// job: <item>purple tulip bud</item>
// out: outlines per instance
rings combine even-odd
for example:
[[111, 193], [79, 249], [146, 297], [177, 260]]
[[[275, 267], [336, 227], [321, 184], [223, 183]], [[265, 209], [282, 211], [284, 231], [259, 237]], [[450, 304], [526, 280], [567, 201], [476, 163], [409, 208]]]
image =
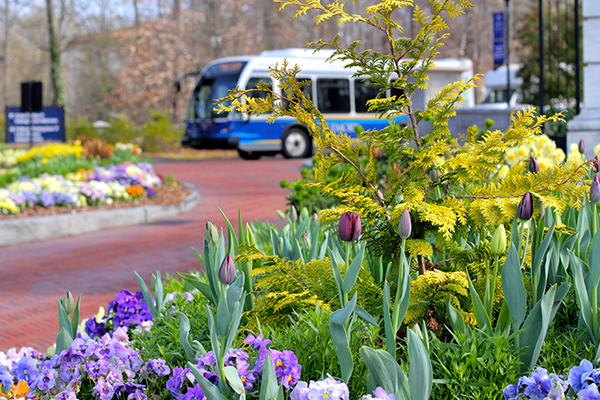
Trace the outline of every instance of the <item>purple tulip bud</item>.
[[589, 197], [591, 202], [596, 203], [600, 202], [600, 179], [598, 175], [594, 175], [590, 188], [590, 190]]
[[358, 239], [361, 233], [361, 220], [359, 215], [353, 212], [344, 212], [340, 218], [338, 225], [338, 234], [341, 240], [348, 242], [354, 241]]
[[585, 141], [582, 139], [581, 138], [578, 145], [578, 149], [581, 154], [584, 154], [586, 149]]
[[526, 221], [532, 217], [533, 213], [533, 197], [531, 193], [527, 191], [519, 203], [517, 209], [517, 215], [519, 219]]
[[236, 273], [236, 269], [234, 264], [233, 259], [228, 253], [224, 259], [219, 270], [219, 278], [220, 282], [224, 285], [229, 285], [234, 282]]
[[529, 170], [531, 173], [535, 173], [539, 172], [540, 168], [539, 164], [535, 158], [536, 157], [530, 156], [529, 165]]
[[402, 239], [406, 239], [411, 236], [412, 226], [410, 212], [409, 213], [408, 209], [404, 209], [398, 226], [398, 233]]
[[592, 163], [590, 168], [592, 172], [596, 172], [600, 171], [600, 157], [596, 156], [592, 159]]

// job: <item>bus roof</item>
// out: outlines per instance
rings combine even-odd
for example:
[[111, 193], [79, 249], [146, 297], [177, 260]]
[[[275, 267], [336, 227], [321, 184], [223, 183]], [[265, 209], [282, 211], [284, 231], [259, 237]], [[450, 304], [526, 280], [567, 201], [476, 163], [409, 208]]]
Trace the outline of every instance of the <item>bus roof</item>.
[[[282, 63], [285, 58], [291, 66], [296, 65], [301, 69], [302, 73], [310, 74], [312, 72], [327, 73], [335, 73], [352, 74], [352, 69], [345, 68], [345, 63], [336, 60], [327, 62], [325, 60], [334, 54], [334, 50], [330, 49], [323, 49], [317, 52], [312, 49], [296, 48], [263, 51], [258, 56], [240, 56], [220, 58], [211, 62], [207, 67], [216, 63], [238, 61], [248, 61], [248, 68], [255, 72], [267, 73], [268, 68]], [[452, 59], [434, 59], [435, 66], [430, 72], [458, 72], [471, 71], [473, 68], [472, 60], [467, 59], [450, 58]]]

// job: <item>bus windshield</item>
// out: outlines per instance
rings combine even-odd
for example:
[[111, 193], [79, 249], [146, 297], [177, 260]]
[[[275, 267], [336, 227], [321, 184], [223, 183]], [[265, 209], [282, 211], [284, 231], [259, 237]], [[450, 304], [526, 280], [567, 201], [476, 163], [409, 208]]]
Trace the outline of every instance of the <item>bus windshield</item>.
[[237, 85], [239, 76], [246, 62], [228, 62], [214, 65], [207, 70], [198, 83], [192, 95], [190, 106], [189, 115], [190, 119], [210, 119], [218, 117], [223, 118], [228, 116], [228, 112], [224, 112], [218, 113], [214, 111], [215, 105], [214, 100], [227, 96], [229, 90], [233, 90]]

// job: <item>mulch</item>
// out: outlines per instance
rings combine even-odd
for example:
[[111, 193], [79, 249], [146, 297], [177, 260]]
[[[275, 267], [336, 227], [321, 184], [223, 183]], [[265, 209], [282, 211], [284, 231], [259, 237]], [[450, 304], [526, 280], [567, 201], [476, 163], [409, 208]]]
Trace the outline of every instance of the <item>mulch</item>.
[[42, 216], [49, 216], [68, 213], [121, 208], [135, 207], [151, 205], [177, 205], [186, 200], [188, 196], [192, 193], [192, 189], [182, 184], [175, 185], [167, 180], [163, 185], [155, 187], [156, 196], [151, 198], [143, 196], [131, 201], [117, 200], [110, 204], [102, 204], [96, 207], [89, 206], [79, 207], [64, 207], [54, 206], [46, 208], [41, 206], [36, 205], [31, 208], [26, 208], [16, 215], [4, 215], [0, 214], [0, 219], [12, 219]]

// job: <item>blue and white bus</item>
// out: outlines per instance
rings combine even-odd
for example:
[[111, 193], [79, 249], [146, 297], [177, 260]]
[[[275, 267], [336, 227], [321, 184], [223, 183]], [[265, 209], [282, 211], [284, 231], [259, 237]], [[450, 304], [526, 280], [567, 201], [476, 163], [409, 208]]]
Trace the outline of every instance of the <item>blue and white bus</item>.
[[[242, 89], [252, 89], [261, 81], [270, 84], [275, 92], [279, 93], [279, 86], [267, 72], [268, 68], [287, 60], [290, 66], [298, 65], [301, 71], [297, 76], [297, 81], [308, 81], [309, 85], [303, 87], [317, 108], [323, 115], [332, 131], [345, 133], [355, 137], [357, 124], [366, 130], [385, 128], [389, 121], [381, 119], [367, 109], [367, 101], [376, 97], [378, 89], [357, 78], [352, 78], [353, 70], [345, 68], [342, 62], [325, 62], [333, 50], [322, 50], [316, 53], [302, 49], [263, 51], [259, 56], [228, 57], [215, 60], [208, 64], [199, 75], [196, 85], [189, 100], [186, 118], [186, 131], [181, 145], [201, 149], [236, 149], [243, 159], [257, 159], [264, 155], [282, 153], [285, 158], [302, 158], [311, 156], [313, 143], [310, 132], [293, 118], [281, 118], [272, 123], [267, 123], [267, 115], [251, 116], [242, 114], [236, 111], [216, 113], [214, 101], [227, 95], [228, 91], [238, 87]], [[473, 75], [471, 61], [466, 59], [435, 60], [436, 66], [430, 72], [429, 88], [414, 94], [412, 99], [415, 107], [423, 109], [427, 100], [447, 84], [459, 80], [470, 79]], [[469, 92], [466, 96], [466, 106], [472, 106], [474, 102], [473, 95]], [[406, 123], [407, 117], [403, 115], [396, 118], [395, 123]], [[262, 96], [261, 92], [253, 92], [257, 96]]]

